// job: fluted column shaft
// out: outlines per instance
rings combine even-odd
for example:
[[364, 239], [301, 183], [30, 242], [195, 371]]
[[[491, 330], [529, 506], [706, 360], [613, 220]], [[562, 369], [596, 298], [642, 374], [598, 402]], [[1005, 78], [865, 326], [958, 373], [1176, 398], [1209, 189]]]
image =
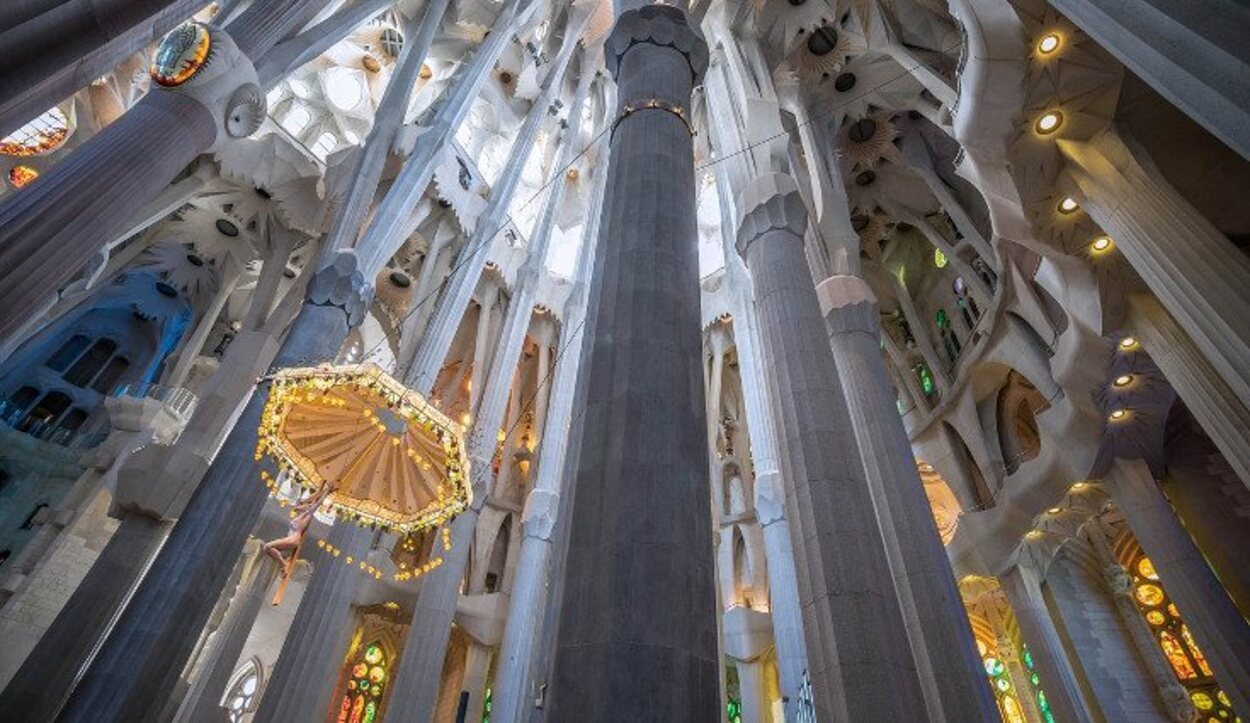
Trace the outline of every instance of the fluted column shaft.
[[326, 541], [342, 552], [334, 556], [323, 552], [314, 564], [314, 571], [283, 643], [281, 652], [266, 685], [266, 690], [254, 719], [258, 723], [284, 723], [288, 721], [316, 721], [326, 718], [336, 672], [343, 663], [344, 655], [351, 633], [351, 607], [356, 589], [363, 577], [360, 567], [369, 551], [374, 532], [345, 521], [335, 521]]
[[175, 723], [219, 723], [223, 710], [220, 702], [264, 602], [268, 589], [278, 575], [278, 567], [258, 548], [246, 579], [241, 582], [221, 625], [215, 633], [201, 673], [192, 683], [175, 719]]
[[[523, 534], [496, 671], [492, 717], [499, 723], [517, 723], [525, 719], [524, 713], [533, 697], [527, 684], [531, 678], [539, 630], [543, 622], [549, 585], [552, 540], [565, 480], [575, 394], [584, 346], [582, 338], [563, 339], [563, 351], [557, 356], [555, 377], [549, 393], [549, 410], [540, 439], [538, 472], [533, 489], [527, 497], [522, 515]], [[575, 286], [566, 305], [566, 334], [579, 334], [585, 322], [585, 301], [588, 272], [593, 262], [607, 176], [605, 167], [598, 168], [593, 198], [589, 206], [583, 233]]]
[[1123, 513], [1144, 551], [1153, 563], [1163, 583], [1210, 662], [1217, 680], [1237, 711], [1250, 710], [1250, 625], [1241, 615], [1178, 518], [1143, 461], [1116, 460], [1104, 481], [1117, 506]]
[[1036, 574], [1033, 570], [1016, 566], [997, 577], [1020, 627], [1021, 635], [1028, 646], [1052, 712], [1059, 723], [1091, 723], [1094, 718], [1084, 698], [1057, 629], [1045, 604]]
[[1244, 280], [1250, 277], [1250, 259], [1167, 183], [1145, 152], [1110, 129], [1089, 142], [1058, 141], [1058, 145], [1068, 161], [1083, 194], [1082, 207], [1114, 241], [1116, 247], [1166, 309], [1191, 338], [1243, 406], [1250, 407], [1250, 322], [1250, 287]]
[[[259, 516], [268, 492], [257, 476], [262, 463], [253, 458], [268, 382], [262, 382], [249, 400], [160, 551], [76, 689], [62, 716], [63, 721], [148, 720], [160, 712], [164, 698], [181, 672], [247, 538]], [[352, 324], [359, 324], [371, 294], [351, 254], [341, 253], [313, 277], [305, 303], [275, 361], [277, 367], [301, 366], [332, 360]]]
[[484, 390], [484, 379], [490, 364], [490, 335], [495, 305], [499, 290], [497, 285], [491, 282], [488, 278], [483, 291], [476, 327], [470, 390], [470, 410], [477, 410], [479, 401]]
[[719, 720], [717, 618], [709, 508], [699, 302], [693, 142], [684, 109], [707, 67], [707, 47], [677, 7], [656, 4], [621, 13], [606, 43], [608, 69], [615, 75], [619, 99], [610, 150], [612, 157], [589, 304], [584, 410], [577, 435], [582, 435], [568, 538], [568, 550], [547, 715], [551, 723], [596, 723], [621, 720], [667, 720], [708, 723]]
[[138, 573], [157, 550], [169, 529], [169, 525], [143, 515], [127, 514], [80, 584], [93, 592], [92, 596], [72, 595], [0, 696], [0, 710], [26, 711], [41, 720], [53, 720], [69, 696], [80, 669], [87, 663], [96, 645], [107, 632], [117, 608], [121, 606], [135, 584]]
[[112, 70], [126, 58], [153, 42], [204, 6], [200, 0], [114, 0], [107, 2], [96, 0], [46, 0], [40, 3], [19, 3], [11, 9], [15, 14], [0, 22], [0, 68], [7, 69], [0, 80], [0, 137], [7, 136], [26, 122]]
[[778, 173], [759, 178], [741, 194], [738, 248], [751, 272], [768, 367], [773, 372], [780, 440], [794, 476], [789, 509], [799, 514], [801, 537], [794, 542], [806, 548], [798, 574], [815, 706], [820, 720], [839, 721], [924, 719], [925, 700], [912, 657], [868, 480], [865, 475], [837, 367], [803, 251], [806, 212], [794, 180]]
[[876, 506], [914, 656], [924, 686], [931, 719], [956, 722], [989, 721], [997, 718], [997, 706], [985, 683], [983, 665], [977, 653], [963, 602], [931, 511], [885, 367], [879, 341], [880, 329], [876, 301], [866, 282], [858, 277], [846, 275], [827, 278], [817, 289], [854, 434]]

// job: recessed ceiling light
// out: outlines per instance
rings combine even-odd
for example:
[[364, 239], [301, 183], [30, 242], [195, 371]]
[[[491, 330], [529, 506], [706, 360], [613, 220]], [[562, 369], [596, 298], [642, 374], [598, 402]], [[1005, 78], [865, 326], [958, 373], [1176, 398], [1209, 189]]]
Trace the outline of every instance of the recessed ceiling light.
[[1110, 412], [1110, 419], [1115, 420], [1119, 420], [1124, 419], [1127, 415], [1127, 411], [1123, 409], [1118, 409]]
[[1129, 374], [1118, 376], [1113, 382], [1114, 386], [1119, 387], [1124, 387], [1130, 384], [1133, 380], [1133, 375]]
[[1061, 43], [1061, 37], [1056, 33], [1048, 33], [1039, 40], [1037, 47], [1040, 54], [1047, 55], [1053, 53], [1058, 49]]
[[1059, 213], [1068, 214], [1075, 212], [1080, 207], [1077, 201], [1071, 197], [1066, 197], [1059, 203], [1058, 207]]
[[1119, 348], [1126, 350], [1132, 349], [1136, 347], [1138, 343], [1136, 339], [1132, 336], [1128, 336], [1124, 338], [1119, 342]]
[[1057, 130], [1062, 123], [1063, 117], [1059, 111], [1049, 111], [1043, 115], [1036, 121], [1035, 128], [1038, 133], [1045, 135], [1052, 133]]
[[1055, 515], [1059, 514], [1064, 510], [1059, 507], [1052, 507], [1047, 510], [1048, 514]]
[[1105, 252], [1109, 250], [1113, 247], [1113, 242], [1110, 237], [1104, 235], [1096, 237], [1091, 244], [1092, 250], [1099, 253]]

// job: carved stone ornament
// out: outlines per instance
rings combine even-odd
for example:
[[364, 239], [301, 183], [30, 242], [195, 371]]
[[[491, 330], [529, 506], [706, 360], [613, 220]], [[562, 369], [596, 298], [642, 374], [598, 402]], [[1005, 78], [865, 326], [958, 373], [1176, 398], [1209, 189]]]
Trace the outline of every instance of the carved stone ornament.
[[684, 12], [674, 6], [651, 4], [621, 14], [605, 43], [605, 59], [608, 70], [616, 77], [622, 56], [635, 44], [646, 43], [674, 48], [685, 56], [691, 68], [694, 85], [700, 84], [708, 66], [708, 47], [701, 35], [690, 25]]

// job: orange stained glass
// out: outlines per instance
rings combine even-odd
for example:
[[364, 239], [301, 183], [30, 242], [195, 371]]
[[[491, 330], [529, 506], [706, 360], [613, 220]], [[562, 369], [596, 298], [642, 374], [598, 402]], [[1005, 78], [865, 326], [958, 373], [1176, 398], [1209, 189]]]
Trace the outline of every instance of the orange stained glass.
[[1158, 585], [1150, 584], [1144, 584], [1137, 587], [1134, 593], [1138, 601], [1142, 604], [1148, 606], [1155, 606], [1161, 604], [1165, 599], [1163, 591]]
[[1198, 675], [1179, 640], [1170, 632], [1165, 630], [1159, 633], [1159, 643], [1171, 665], [1180, 679], [1185, 680], [1197, 678]]
[[22, 188], [38, 178], [39, 172], [30, 166], [18, 165], [9, 170], [9, 179], [11, 184], [17, 188]]
[[1158, 576], [1151, 560], [1146, 557], [1142, 557], [1138, 562], [1136, 567], [1139, 574], [1143, 577], [1149, 580], [1158, 580]]
[[1193, 658], [1204, 676], [1209, 677], [1213, 677], [1213, 672], [1187, 626], [1183, 624], [1181, 626], [1181, 634]]
[[1014, 696], [1006, 695], [1001, 700], [1003, 716], [1005, 723], [1027, 723], [1026, 719], [1021, 709]]

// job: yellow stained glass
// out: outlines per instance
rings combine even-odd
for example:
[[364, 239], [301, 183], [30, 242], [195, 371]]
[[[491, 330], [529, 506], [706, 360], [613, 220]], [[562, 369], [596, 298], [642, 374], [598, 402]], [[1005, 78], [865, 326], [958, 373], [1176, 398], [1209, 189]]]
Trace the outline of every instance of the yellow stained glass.
[[1008, 723], [1026, 723], [1026, 719], [1023, 714], [1018, 703], [1013, 696], [1008, 695], [1002, 697], [1001, 701], [1004, 720]]
[[1181, 630], [1182, 636], [1192, 655], [1203, 675], [1207, 677], [1213, 676], [1213, 672], [1187, 626], [1182, 623]]
[[1179, 618], [1180, 616], [1179, 610], [1177, 608], [1174, 604], [1169, 603], [1166, 608], [1169, 615]]
[[1185, 680], [1197, 678], [1198, 675], [1180, 643], [1172, 633], [1163, 630], [1159, 635], [1159, 642], [1169, 662], [1180, 679]]
[[1167, 618], [1160, 612], [1156, 610], [1153, 610], [1146, 613], [1146, 619], [1151, 625], [1158, 626], [1163, 625]]
[[1204, 711], [1209, 711], [1214, 707], [1215, 703], [1213, 698], [1205, 692], [1200, 691], [1191, 692], [1191, 700], [1197, 709]]
[[1137, 572], [1143, 577], [1150, 580], [1158, 580], [1158, 576], [1151, 560], [1146, 557], [1142, 557], [1137, 564]]
[[9, 174], [9, 182], [16, 188], [22, 188], [38, 178], [39, 172], [30, 166], [18, 165], [10, 169]]
[[1155, 606], [1161, 604], [1165, 598], [1163, 591], [1158, 585], [1150, 584], [1144, 584], [1137, 587], [1135, 591], [1135, 596], [1140, 603], [1147, 606]]
[[1227, 695], [1221, 690], [1218, 690], [1216, 695], [1220, 703], [1225, 706], [1231, 707], [1231, 702]]

